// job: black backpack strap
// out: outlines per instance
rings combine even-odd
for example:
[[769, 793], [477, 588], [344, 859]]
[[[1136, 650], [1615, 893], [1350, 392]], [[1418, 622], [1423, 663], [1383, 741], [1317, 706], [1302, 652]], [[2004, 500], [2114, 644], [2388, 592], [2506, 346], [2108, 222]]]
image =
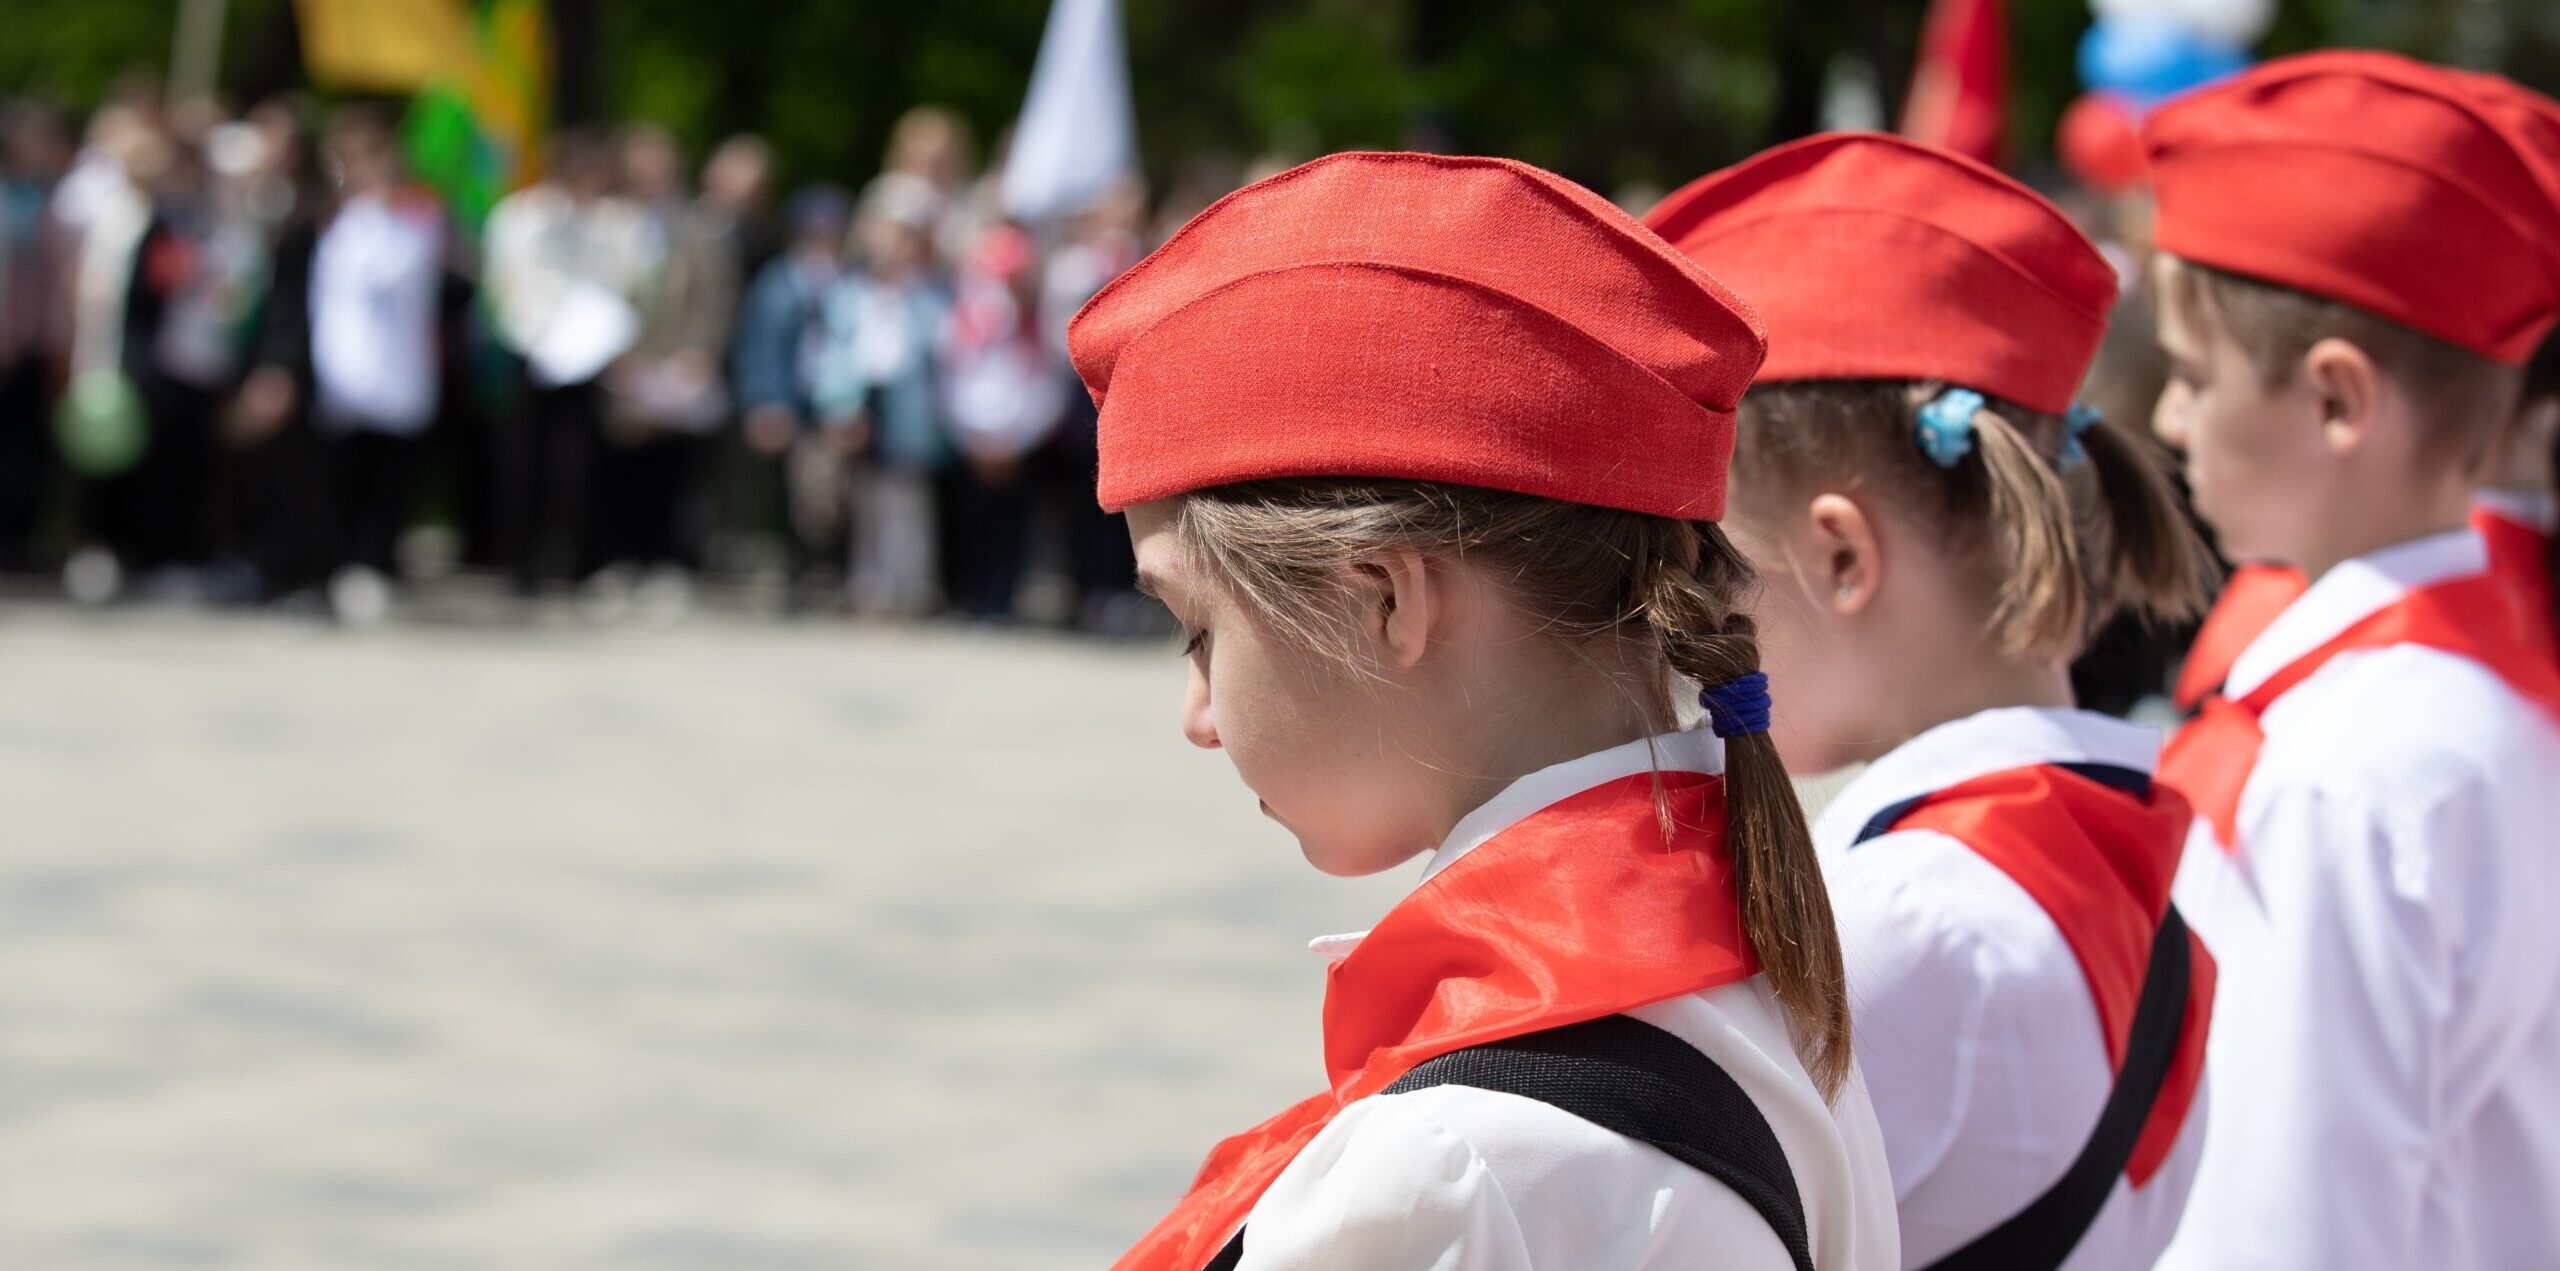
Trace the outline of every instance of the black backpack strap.
[[2118, 1077], [2089, 1140], [2060, 1180], [2011, 1219], [1931, 1265], [1930, 1271], [2039, 1271], [2060, 1266], [2087, 1232], [2131, 1158], [2179, 1048], [2189, 999], [2191, 968], [2188, 928], [2173, 904], [2158, 927]]
[[[1648, 1144], [1725, 1184], [1758, 1212], [1785, 1247], [1797, 1271], [1813, 1271], [1805, 1213], [1790, 1166], [1774, 1131], [1738, 1082], [1698, 1050], [1662, 1029], [1620, 1014], [1464, 1049], [1424, 1062], [1381, 1092], [1390, 1095], [1436, 1086], [1461, 1085], [1524, 1097], [1548, 1104], [1621, 1136]], [[1233, 1271], [1242, 1257], [1245, 1236], [1241, 1231], [1203, 1271]]]

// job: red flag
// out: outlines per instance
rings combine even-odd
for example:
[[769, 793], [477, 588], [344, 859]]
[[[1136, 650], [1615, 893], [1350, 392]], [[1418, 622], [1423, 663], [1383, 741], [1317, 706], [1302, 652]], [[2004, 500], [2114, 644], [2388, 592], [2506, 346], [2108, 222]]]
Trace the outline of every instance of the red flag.
[[2004, 0], [1933, 0], [1900, 129], [1902, 135], [1997, 166], [2002, 157], [2007, 89]]

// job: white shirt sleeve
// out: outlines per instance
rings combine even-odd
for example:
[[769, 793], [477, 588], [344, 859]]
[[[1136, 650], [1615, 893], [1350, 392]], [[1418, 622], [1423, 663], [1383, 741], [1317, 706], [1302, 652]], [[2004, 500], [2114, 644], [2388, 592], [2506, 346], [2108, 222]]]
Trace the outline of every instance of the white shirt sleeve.
[[2464, 1249], [2428, 1248], [2421, 1239], [2430, 1159], [2458, 993], [2465, 907], [2476, 882], [2452, 870], [2456, 847], [2483, 841], [2479, 801], [2455, 795], [2415, 807], [2377, 805], [2360, 790], [2288, 781], [2243, 809], [2243, 867], [2254, 879], [2273, 937], [2249, 942], [2225, 960], [2211, 1042], [2211, 1072], [2218, 1122], [2176, 1241], [2162, 1267], [2247, 1267], [2263, 1271], [2477, 1265]]
[[1389, 1096], [1356, 1101], [1305, 1150], [1257, 1204], [1249, 1226], [1240, 1271], [1529, 1271], [1534, 1264], [1508, 1200], [1487, 1164], [1467, 1141], [1408, 1100]]

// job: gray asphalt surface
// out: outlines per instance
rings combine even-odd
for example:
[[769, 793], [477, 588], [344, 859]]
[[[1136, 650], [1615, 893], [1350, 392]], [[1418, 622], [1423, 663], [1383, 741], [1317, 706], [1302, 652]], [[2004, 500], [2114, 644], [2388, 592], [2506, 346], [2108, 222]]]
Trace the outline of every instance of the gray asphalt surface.
[[582, 1268], [1099, 1268], [1174, 1196], [1211, 1141], [1318, 1087], [1321, 968], [1305, 938], [1368, 925], [1406, 880], [1329, 881], [1306, 867], [1216, 756], [1189, 749], [1173, 727], [1180, 672], [1170, 646], [698, 616], [673, 631], [404, 624], [353, 634], [262, 619], [0, 607], [0, 1267], [50, 1271]]

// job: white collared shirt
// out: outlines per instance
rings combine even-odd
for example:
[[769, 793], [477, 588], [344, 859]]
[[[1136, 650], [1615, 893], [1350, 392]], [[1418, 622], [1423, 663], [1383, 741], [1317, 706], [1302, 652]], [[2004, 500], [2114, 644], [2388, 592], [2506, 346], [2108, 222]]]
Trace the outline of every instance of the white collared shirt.
[[2532, 527], [2548, 534], [2560, 529], [2560, 493], [2546, 490], [2519, 490], [2499, 488], [2484, 488], [2474, 492], [2472, 501], [2475, 513], [2486, 512], [2518, 524]]
[[[1241, 1271], [1786, 1271], [1791, 1261], [1758, 1213], [1725, 1185], [1649, 1146], [1620, 1137], [1543, 1102], [1462, 1086], [1445, 1086], [1355, 1100], [1293, 1160], [1252, 1210]], [[1627, 1012], [1683, 1039], [1732, 1075], [1766, 1117], [1785, 1151], [1804, 1205], [1812, 1255], [1820, 1271], [1884, 1271], [1897, 1265], [1890, 1180], [1865, 1088], [1855, 1074], [1827, 1106], [1795, 1052], [1787, 1016], [1760, 976]], [[1459, 823], [1429, 866], [1426, 877], [1534, 812], [1600, 784], [1652, 770], [1721, 772], [1722, 743], [1705, 733], [1677, 733], [1629, 744], [1527, 775]], [[1350, 934], [1314, 942], [1327, 957], [1344, 957], [1361, 937]]]
[[[1900, 803], [1996, 772], [2045, 764], [2098, 763], [2149, 773], [2155, 769], [2161, 740], [2153, 729], [2077, 710], [2008, 708], [1986, 711], [1931, 728], [1868, 766], [1828, 805], [1814, 826], [1848, 967], [1855, 1045], [1884, 1137], [1899, 1205], [1903, 1267], [1925, 1267], [2008, 1220], [2059, 1180], [2085, 1146], [2115, 1082], [2100, 1018], [2079, 962], [2055, 922], [2015, 880], [1961, 842], [1932, 830], [1901, 830], [1856, 843], [1867, 823]], [[2138, 1190], [2122, 1177], [2064, 1267], [2074, 1271], [2148, 1268], [2174, 1232], [2202, 1148], [2205, 1101], [2198, 1098], [2161, 1168]]]
[[[2196, 823], [2176, 886], [2177, 903], [2217, 956], [2220, 975], [2206, 1074], [2217, 1112], [2185, 1220], [2161, 1266], [2176, 1269], [2560, 1267], [2560, 926], [2550, 907], [2560, 888], [2560, 730], [2483, 666], [2433, 648], [2398, 646], [2338, 655], [2263, 713], [2264, 744], [2238, 802], [2239, 855], [2226, 855], [2207, 822]], [[2414, 540], [2334, 567], [2237, 659], [2229, 687], [2236, 698], [2409, 590], [2483, 571], [2487, 554], [2467, 529]]]

